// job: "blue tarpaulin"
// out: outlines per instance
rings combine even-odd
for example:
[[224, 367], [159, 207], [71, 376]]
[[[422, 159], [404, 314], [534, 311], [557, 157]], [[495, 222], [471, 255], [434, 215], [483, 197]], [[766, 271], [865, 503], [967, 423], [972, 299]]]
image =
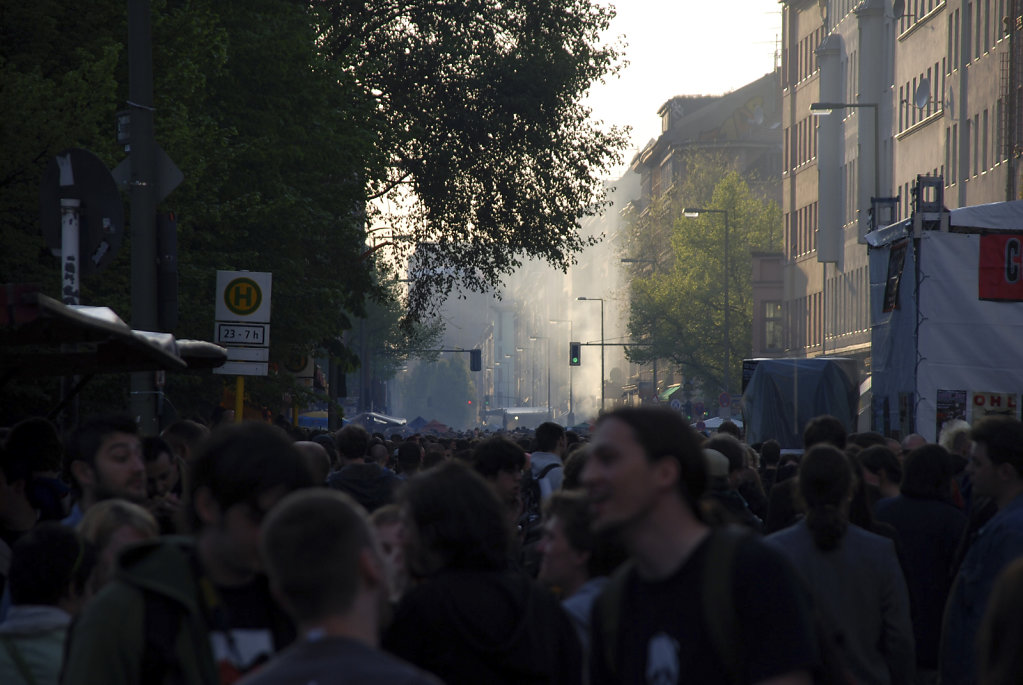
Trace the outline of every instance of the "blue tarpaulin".
[[850, 433], [855, 430], [858, 407], [859, 391], [855, 360], [844, 358], [813, 358], [809, 359], [765, 359], [758, 362], [742, 398], [742, 413], [746, 428], [746, 442], [752, 444], [775, 438], [785, 450], [802, 448], [802, 434], [807, 423], [816, 416], [829, 414], [839, 418]]

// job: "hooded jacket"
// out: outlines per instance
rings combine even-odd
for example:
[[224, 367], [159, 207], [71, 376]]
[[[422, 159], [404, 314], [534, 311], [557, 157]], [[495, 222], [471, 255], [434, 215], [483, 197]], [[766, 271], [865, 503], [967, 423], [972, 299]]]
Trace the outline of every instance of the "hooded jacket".
[[399, 604], [394, 619], [383, 640], [385, 649], [435, 674], [448, 683], [543, 683], [572, 685], [581, 682], [581, 649], [572, 624], [554, 596], [522, 574], [512, 571], [463, 571], [443, 572], [409, 591]]
[[174, 682], [216, 685], [219, 681], [211, 649], [208, 632], [198, 601], [198, 585], [191, 559], [195, 547], [186, 538], [166, 538], [128, 548], [121, 556], [117, 577], [95, 596], [73, 626], [63, 680], [64, 685], [75, 685], [102, 682], [108, 685], [126, 685], [142, 682], [143, 659], [146, 652], [146, 592], [152, 593], [164, 609], [180, 611], [180, 625], [176, 635], [167, 635], [165, 643], [175, 658], [162, 683]]
[[353, 462], [346, 465], [328, 477], [328, 485], [350, 495], [370, 512], [393, 501], [394, 490], [401, 481], [395, 474], [376, 463]]

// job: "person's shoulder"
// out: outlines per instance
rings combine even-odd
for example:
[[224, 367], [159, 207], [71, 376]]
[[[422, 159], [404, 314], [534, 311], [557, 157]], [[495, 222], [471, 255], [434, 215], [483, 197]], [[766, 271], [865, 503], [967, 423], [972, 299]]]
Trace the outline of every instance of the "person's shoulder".
[[803, 519], [793, 524], [772, 533], [763, 538], [764, 543], [769, 546], [779, 547], [793, 544], [797, 541], [801, 541], [809, 539], [809, 532]]
[[844, 537], [843, 545], [853, 553], [859, 555], [867, 555], [873, 558], [880, 556], [888, 556], [897, 560], [896, 540], [888, 536], [867, 530], [850, 523]]
[[321, 640], [298, 642], [275, 657], [257, 672], [240, 681], [239, 685], [305, 685], [322, 677], [324, 682], [331, 681], [341, 672], [352, 682], [371, 682], [375, 685], [440, 685], [441, 681], [431, 674], [391, 654], [349, 638], [326, 638]]

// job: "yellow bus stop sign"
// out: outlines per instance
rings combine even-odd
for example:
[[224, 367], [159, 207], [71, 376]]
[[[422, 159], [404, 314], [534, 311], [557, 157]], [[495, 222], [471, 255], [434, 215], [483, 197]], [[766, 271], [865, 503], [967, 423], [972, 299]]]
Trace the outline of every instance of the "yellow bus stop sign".
[[231, 280], [224, 290], [224, 302], [230, 312], [236, 315], [244, 317], [255, 313], [262, 303], [263, 296], [259, 284], [250, 278], [242, 277]]
[[215, 322], [270, 323], [272, 274], [268, 272], [238, 271], [217, 271], [217, 292], [215, 300]]

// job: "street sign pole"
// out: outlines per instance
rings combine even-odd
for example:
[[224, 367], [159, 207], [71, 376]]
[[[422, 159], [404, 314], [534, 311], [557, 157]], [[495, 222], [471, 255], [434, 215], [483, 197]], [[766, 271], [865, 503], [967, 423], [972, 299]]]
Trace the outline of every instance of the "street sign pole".
[[228, 349], [228, 362], [214, 370], [215, 374], [235, 375], [235, 423], [243, 421], [245, 375], [268, 375], [272, 274], [268, 272], [218, 271], [215, 304], [215, 341]]
[[[128, 0], [128, 29], [129, 105], [131, 109], [131, 243], [131, 326], [136, 329], [153, 331], [157, 329], [156, 257], [154, 163], [153, 90], [150, 6], [149, 0]], [[131, 412], [145, 435], [158, 433], [156, 422], [156, 391], [153, 374], [148, 372], [131, 374]]]

